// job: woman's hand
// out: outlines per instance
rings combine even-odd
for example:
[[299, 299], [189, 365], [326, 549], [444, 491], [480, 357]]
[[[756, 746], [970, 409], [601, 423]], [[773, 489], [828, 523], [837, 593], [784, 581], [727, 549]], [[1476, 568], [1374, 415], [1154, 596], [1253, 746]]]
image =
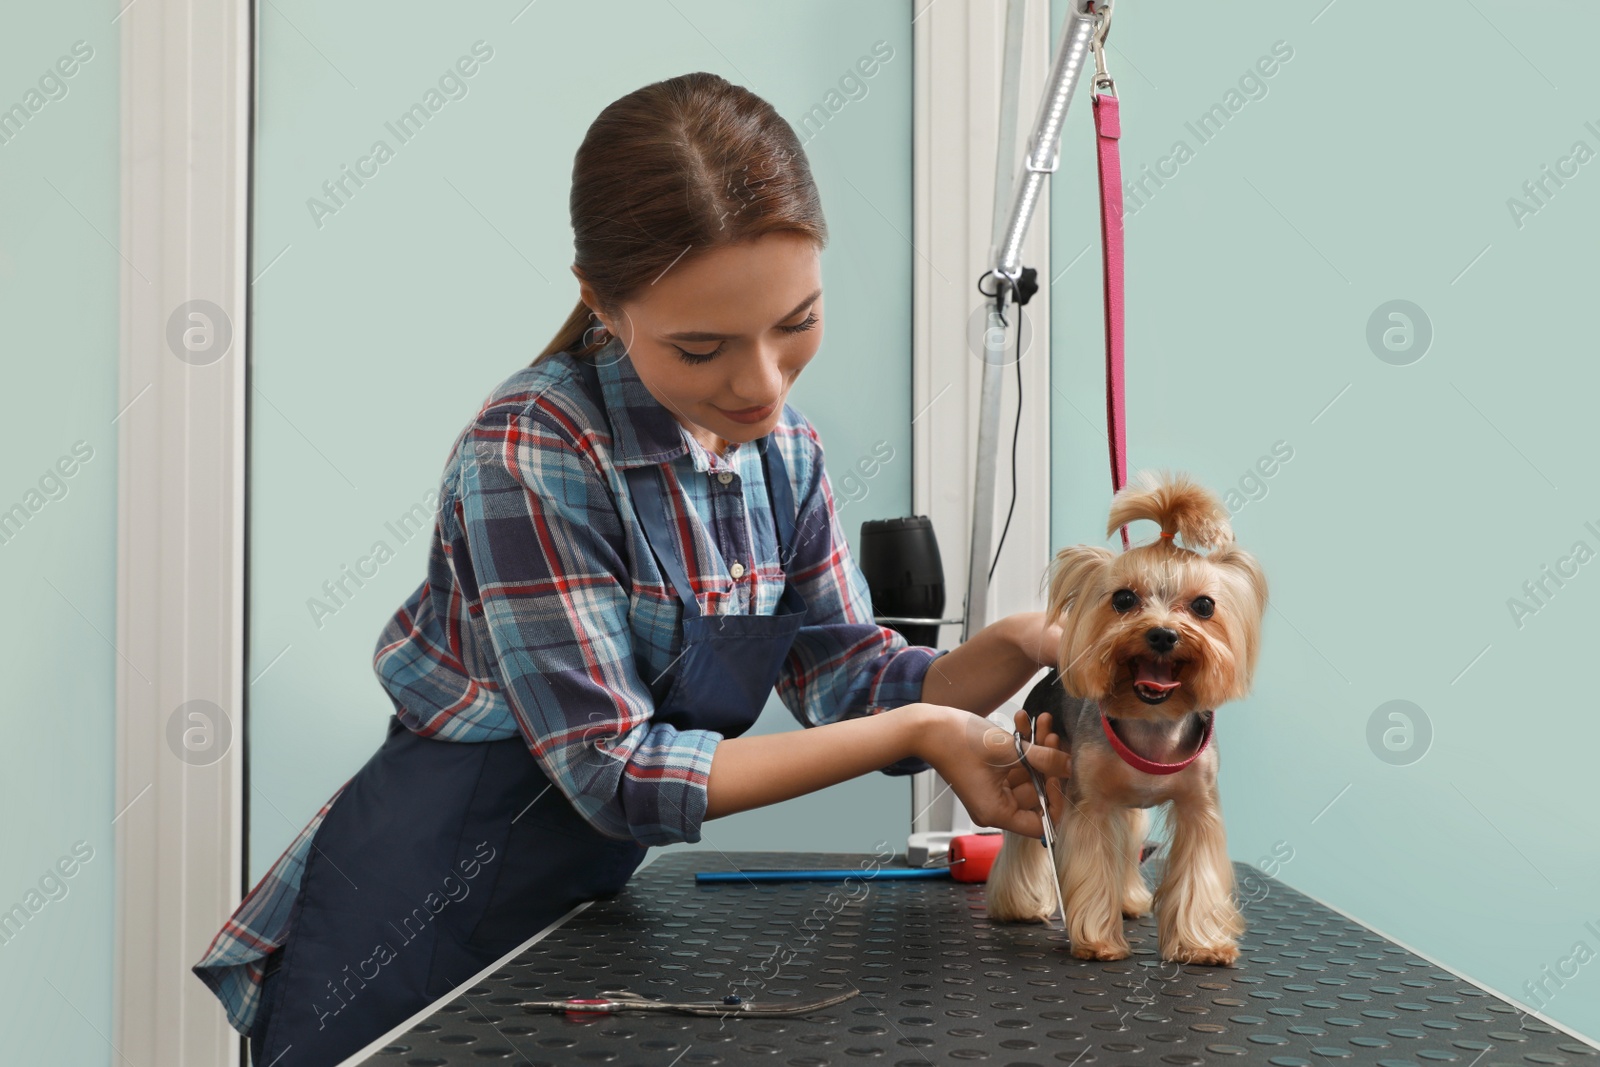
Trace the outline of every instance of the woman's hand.
[[[1065, 802], [1065, 777], [1045, 777], [1043, 782], [1049, 810], [1052, 826], [1058, 825]], [[1070, 762], [1070, 751], [1059, 734], [1052, 732], [1053, 723], [1051, 713], [1045, 712], [1038, 716], [1035, 735], [1039, 743], [1066, 753]], [[1013, 788], [1023, 790], [1036, 799], [1036, 793], [1030, 777], [1020, 765], [1015, 771], [1020, 780]], [[1018, 709], [1014, 717], [1016, 729], [1025, 739], [1030, 733], [1029, 715], [1027, 711]]]
[[1058, 667], [1062, 637], [1061, 625], [1042, 611], [1018, 613], [1007, 617], [1001, 621], [1010, 628], [1010, 638], [1024, 657], [1035, 665], [1054, 669]]
[[[1039, 800], [1026, 767], [1020, 762], [1013, 734], [968, 711], [924, 703], [925, 726], [917, 731], [917, 755], [931, 765], [950, 785], [976, 823], [1036, 838], [1043, 834]], [[1047, 796], [1053, 791], [1049, 780], [1071, 774], [1070, 756], [1059, 748], [1059, 737], [1052, 745], [1047, 720], [1041, 716], [1039, 744], [1022, 743], [1029, 763], [1045, 780]]]
[[1038, 673], [1040, 667], [1056, 667], [1060, 651], [1061, 627], [1042, 612], [1026, 612], [1007, 616], [987, 625], [956, 648], [943, 653], [929, 665], [919, 696], [922, 703], [961, 708], [982, 717], [992, 713]]

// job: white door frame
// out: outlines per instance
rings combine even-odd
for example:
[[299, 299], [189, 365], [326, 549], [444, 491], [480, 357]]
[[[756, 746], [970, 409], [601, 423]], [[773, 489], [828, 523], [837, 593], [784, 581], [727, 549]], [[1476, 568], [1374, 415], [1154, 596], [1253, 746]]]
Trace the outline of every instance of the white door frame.
[[[945, 568], [946, 618], [960, 617], [966, 590], [982, 362], [969, 343], [968, 319], [983, 301], [974, 285], [990, 264], [1006, 4], [985, 0], [914, 0], [914, 242], [916, 250], [913, 305], [913, 509], [931, 518]], [[1050, 556], [1049, 183], [1023, 246], [1022, 263], [1038, 269], [1042, 289], [1024, 310], [1033, 334], [1022, 361], [1024, 392], [1018, 456], [1016, 508], [989, 591], [989, 619], [1045, 607], [1040, 583]], [[1047, 3], [1028, 3], [1015, 158], [1019, 162], [1046, 79], [1053, 43]], [[970, 829], [966, 813], [934, 771], [913, 777], [913, 832]], [[1014, 367], [1006, 366], [996, 504], [996, 539], [1010, 498], [1010, 441], [1017, 400]]]
[[139, 0], [121, 6], [121, 319], [118, 466], [116, 753], [116, 886], [113, 1042], [122, 1062], [201, 1067], [238, 1064], [242, 1040], [228, 1025], [216, 997], [190, 971], [243, 894], [245, 432], [247, 257], [252, 18], [250, 0]]

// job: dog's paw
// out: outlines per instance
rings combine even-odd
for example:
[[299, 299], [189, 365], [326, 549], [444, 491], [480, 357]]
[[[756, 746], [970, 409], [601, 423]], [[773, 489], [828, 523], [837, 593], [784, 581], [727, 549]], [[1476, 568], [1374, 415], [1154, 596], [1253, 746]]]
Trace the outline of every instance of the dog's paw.
[[1231, 940], [1223, 940], [1199, 945], [1182, 942], [1161, 946], [1161, 958], [1166, 961], [1215, 966], [1230, 966], [1237, 960], [1239, 953], [1236, 943]]
[[1108, 941], [1095, 941], [1074, 939], [1071, 946], [1071, 953], [1076, 959], [1110, 961], [1128, 958], [1131, 952], [1126, 940]]

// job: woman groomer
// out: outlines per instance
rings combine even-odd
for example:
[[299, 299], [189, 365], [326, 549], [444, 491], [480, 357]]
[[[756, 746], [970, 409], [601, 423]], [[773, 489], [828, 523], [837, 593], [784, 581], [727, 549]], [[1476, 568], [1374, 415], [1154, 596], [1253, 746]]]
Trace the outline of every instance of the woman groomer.
[[[1042, 821], [1009, 735], [981, 718], [1019, 690], [1056, 649], [1059, 635], [1038, 613], [1006, 617], [951, 652], [913, 646], [873, 621], [867, 588], [841, 533], [814, 428], [784, 400], [821, 343], [820, 253], [826, 234], [817, 192], [793, 129], [761, 98], [703, 72], [653, 84], [615, 101], [593, 123], [576, 155], [571, 201], [581, 302], [543, 354], [497, 387], [455, 443], [444, 472], [426, 579], [380, 634], [374, 666], [396, 709], [381, 749], [325, 806], [240, 905], [194, 970], [219, 995], [258, 1063], [286, 1067], [331, 1065], [408, 1019], [581, 902], [621, 890], [651, 845], [700, 840], [702, 821], [789, 799], [875, 770], [901, 774], [936, 768], [980, 823], [1039, 836]], [[774, 688], [809, 731], [744, 738]], [[1065, 775], [1069, 757], [1046, 743], [1029, 755], [1041, 773]]]

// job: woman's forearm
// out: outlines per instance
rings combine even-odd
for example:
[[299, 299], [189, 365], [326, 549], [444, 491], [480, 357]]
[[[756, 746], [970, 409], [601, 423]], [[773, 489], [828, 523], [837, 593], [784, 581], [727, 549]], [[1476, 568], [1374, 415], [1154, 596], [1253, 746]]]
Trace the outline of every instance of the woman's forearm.
[[1004, 617], [985, 627], [970, 639], [934, 661], [925, 675], [920, 697], [923, 702], [960, 708], [985, 716], [1016, 694], [1040, 669], [1040, 662], [1052, 650], [1041, 649], [1030, 655], [1021, 648], [1025, 640], [1037, 640], [1039, 617], [1033, 612]]
[[880, 769], [918, 752], [918, 737], [924, 705], [910, 704], [875, 714], [795, 731], [723, 739], [716, 745], [707, 786], [707, 809], [704, 816], [707, 820], [791, 799]]
[[950, 706], [986, 716], [1018, 692], [1053, 655], [1060, 631], [1047, 626], [1042, 613], [1023, 613], [1000, 619], [930, 665], [921, 690], [921, 702], [822, 726], [775, 734], [726, 738], [717, 743], [707, 784], [707, 807], [704, 818], [708, 820], [797, 797], [880, 769], [910, 756], [923, 756], [924, 743]]

